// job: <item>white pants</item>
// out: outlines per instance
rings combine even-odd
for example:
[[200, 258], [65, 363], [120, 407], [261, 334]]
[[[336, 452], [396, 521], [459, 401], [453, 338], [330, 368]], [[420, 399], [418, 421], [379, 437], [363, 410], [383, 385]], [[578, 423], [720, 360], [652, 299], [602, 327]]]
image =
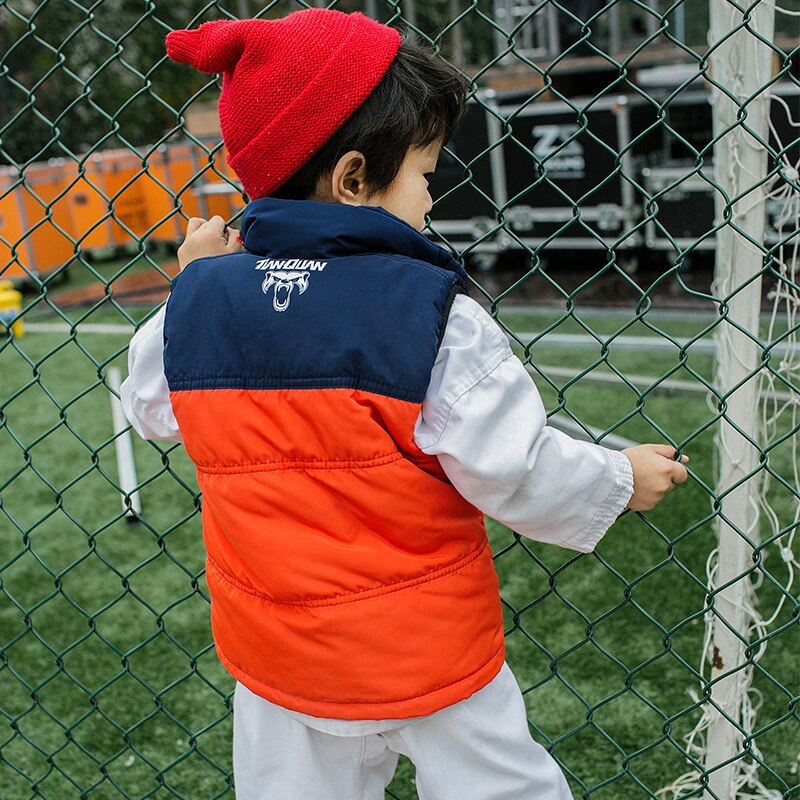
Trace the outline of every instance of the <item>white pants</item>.
[[467, 700], [423, 718], [381, 732], [364, 735], [336, 735], [315, 730], [237, 683], [234, 705], [234, 772], [237, 800], [384, 800], [384, 791], [394, 773], [400, 753], [407, 756], [415, 765], [417, 790], [420, 800], [573, 800], [562, 771], [548, 753], [530, 737], [522, 695], [507, 665], [494, 681]]

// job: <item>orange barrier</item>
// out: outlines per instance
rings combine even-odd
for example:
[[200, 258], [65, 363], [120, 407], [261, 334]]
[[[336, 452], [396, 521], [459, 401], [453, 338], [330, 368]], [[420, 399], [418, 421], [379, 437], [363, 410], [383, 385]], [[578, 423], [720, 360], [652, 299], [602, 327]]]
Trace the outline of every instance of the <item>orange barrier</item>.
[[239, 185], [239, 180], [229, 165], [227, 159], [227, 150], [223, 147], [214, 154], [214, 169], [204, 173], [207, 179], [206, 194], [207, 211], [209, 216], [218, 215], [229, 221], [236, 213], [244, 208], [245, 204]]
[[78, 250], [89, 251], [123, 247], [141, 239], [174, 244], [182, 239], [186, 217], [197, 216], [208, 218], [216, 214], [230, 220], [244, 205], [223, 149], [216, 149], [218, 141], [208, 140], [201, 145], [191, 142], [162, 145], [152, 150], [142, 149], [142, 156], [125, 149], [103, 150], [86, 156], [78, 162], [58, 159], [32, 164], [25, 169], [22, 183], [15, 168], [0, 168], [0, 274], [4, 279], [20, 280], [47, 273], [66, 263]]
[[2, 218], [2, 237], [0, 252], [6, 257], [0, 266], [0, 275], [4, 279], [24, 279], [49, 273], [66, 263], [75, 254], [74, 231], [68, 196], [73, 186], [64, 159], [52, 159], [46, 162], [35, 163], [26, 168], [23, 183], [19, 183], [17, 170], [10, 168], [4, 169], [0, 185], [3, 196], [0, 214]]
[[18, 194], [15, 186], [16, 180], [16, 171], [11, 168], [5, 167], [0, 169], [0, 266], [0, 277], [7, 279], [18, 279], [27, 277], [22, 265], [27, 261], [23, 255], [21, 260], [18, 250], [25, 250], [20, 210], [18, 204]]
[[172, 162], [174, 158], [173, 150], [184, 145], [173, 145], [169, 147], [161, 145], [147, 157], [147, 173], [140, 178], [148, 215], [150, 230], [148, 237], [149, 241], [163, 242], [172, 244], [180, 240], [183, 235], [184, 221], [176, 208], [175, 199], [176, 183], [173, 177]]
[[[204, 142], [205, 148], [192, 143], [173, 144], [158, 153], [159, 159], [153, 161], [151, 173], [172, 190], [171, 199], [174, 195], [176, 205], [186, 217], [198, 216], [206, 219], [218, 214], [227, 220], [245, 205], [240, 193], [230, 184], [239, 182], [227, 163], [223, 149], [210, 154], [216, 143]], [[176, 213], [173, 218], [178, 231], [170, 237], [170, 241], [182, 238], [186, 221]], [[163, 241], [162, 231], [158, 230], [154, 232], [156, 241]]]
[[150, 228], [146, 197], [142, 182], [145, 175], [145, 168], [141, 157], [127, 150], [116, 149], [103, 151], [101, 165], [104, 193], [113, 209], [111, 220], [111, 234], [113, 245], [122, 246], [129, 244], [132, 238], [141, 239]]
[[73, 163], [68, 165], [74, 181], [73, 187], [67, 195], [72, 215], [76, 241], [83, 250], [103, 249], [113, 245], [113, 227], [108, 199], [105, 195], [105, 183], [103, 175], [103, 153], [95, 153], [85, 158], [81, 164]]

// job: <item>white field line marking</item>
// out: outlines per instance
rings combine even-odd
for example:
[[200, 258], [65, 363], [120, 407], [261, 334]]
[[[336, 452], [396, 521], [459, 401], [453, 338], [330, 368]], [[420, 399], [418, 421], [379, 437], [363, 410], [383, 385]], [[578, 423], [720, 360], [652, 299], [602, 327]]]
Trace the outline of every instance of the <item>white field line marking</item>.
[[[524, 342], [533, 342], [532, 347], [545, 347], [566, 348], [586, 347], [599, 350], [604, 343], [609, 351], [629, 351], [669, 353], [674, 354], [685, 347], [692, 354], [714, 355], [716, 348], [713, 338], [695, 340], [679, 339], [669, 340], [659, 336], [636, 336], [622, 335], [609, 339], [603, 336], [594, 337], [584, 334], [565, 334], [551, 333], [544, 335], [533, 332], [514, 332], [515, 339]], [[769, 352], [775, 357], [795, 352], [799, 347], [780, 343], [770, 348]], [[512, 339], [512, 343], [519, 343]]]
[[135, 329], [133, 325], [127, 324], [83, 323], [79, 323], [75, 326], [71, 326], [66, 323], [33, 323], [25, 322], [25, 332], [42, 333], [69, 333], [73, 329], [78, 333], [111, 334], [122, 334], [130, 336], [134, 333]]
[[639, 443], [613, 433], [604, 435], [601, 429], [586, 424], [581, 425], [565, 415], [556, 415], [549, 418], [547, 422], [549, 426], [569, 435], [576, 439], [593, 443], [598, 442], [609, 449], [621, 450], [635, 446]]
[[[535, 341], [532, 347], [578, 348], [600, 349], [604, 340], [609, 350], [617, 352], [627, 351], [677, 353], [680, 349], [687, 348], [690, 353], [701, 355], [714, 355], [716, 347], [713, 338], [692, 341], [685, 339], [676, 339], [672, 341], [659, 336], [642, 336], [622, 335], [615, 337], [610, 341], [601, 336], [597, 338], [586, 334], [569, 334], [549, 333], [543, 336], [536, 332], [514, 332], [515, 339], [511, 343]], [[26, 332], [39, 333], [68, 333], [74, 328], [77, 333], [133, 335], [135, 327], [127, 324], [83, 323], [72, 326], [65, 323], [26, 323], [25, 328]], [[799, 348], [781, 343], [770, 348], [770, 352], [773, 357], [781, 357], [794, 352]]]
[[[612, 372], [593, 370], [585, 375], [573, 369], [546, 365], [537, 364], [536, 368], [526, 364], [528, 370], [535, 379], [542, 380], [541, 372], [548, 377], [571, 381], [580, 375], [578, 383], [587, 384], [610, 385], [619, 388], [630, 388], [621, 377]], [[630, 374], [625, 374], [625, 379], [637, 389], [663, 392], [669, 394], [685, 394], [708, 395], [711, 389], [699, 381], [672, 379], [660, 380], [654, 377]], [[787, 402], [799, 396], [792, 392], [764, 392], [765, 398], [782, 402]]]

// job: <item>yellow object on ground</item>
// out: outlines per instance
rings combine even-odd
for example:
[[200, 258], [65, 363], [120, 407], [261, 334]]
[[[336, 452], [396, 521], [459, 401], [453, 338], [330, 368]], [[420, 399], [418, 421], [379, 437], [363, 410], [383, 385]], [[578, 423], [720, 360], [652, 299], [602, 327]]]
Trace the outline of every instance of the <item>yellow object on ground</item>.
[[22, 336], [24, 333], [24, 326], [22, 318], [19, 316], [22, 309], [22, 293], [13, 288], [12, 282], [3, 280], [0, 284], [0, 320], [7, 329], [9, 328], [14, 336]]

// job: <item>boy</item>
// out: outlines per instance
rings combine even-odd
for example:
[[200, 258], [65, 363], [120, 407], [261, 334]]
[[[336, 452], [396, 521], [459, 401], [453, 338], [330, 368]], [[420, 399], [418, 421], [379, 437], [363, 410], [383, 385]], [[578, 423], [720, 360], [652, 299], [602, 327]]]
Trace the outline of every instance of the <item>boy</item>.
[[504, 660], [502, 619], [496, 578], [482, 520], [485, 512], [526, 536], [589, 552], [624, 508], [649, 509], [687, 473], [669, 446], [645, 445], [620, 453], [573, 440], [547, 427], [542, 403], [531, 380], [488, 315], [465, 295], [465, 274], [451, 256], [418, 233], [431, 206], [426, 180], [464, 109], [465, 85], [455, 70], [392, 30], [360, 15], [311, 8], [279, 20], [219, 21], [168, 36], [169, 55], [206, 71], [225, 73], [219, 115], [231, 163], [251, 199], [242, 221], [243, 251], [221, 220], [193, 220], [179, 255], [183, 267], [166, 308], [134, 336], [122, 397], [127, 415], [141, 436], [184, 441], [204, 494], [203, 523], [214, 637], [219, 657], [237, 681], [234, 708], [234, 768], [238, 800], [378, 800], [403, 753], [416, 764], [418, 793], [423, 800], [562, 800], [572, 796], [554, 760], [530, 738], [521, 694]]

